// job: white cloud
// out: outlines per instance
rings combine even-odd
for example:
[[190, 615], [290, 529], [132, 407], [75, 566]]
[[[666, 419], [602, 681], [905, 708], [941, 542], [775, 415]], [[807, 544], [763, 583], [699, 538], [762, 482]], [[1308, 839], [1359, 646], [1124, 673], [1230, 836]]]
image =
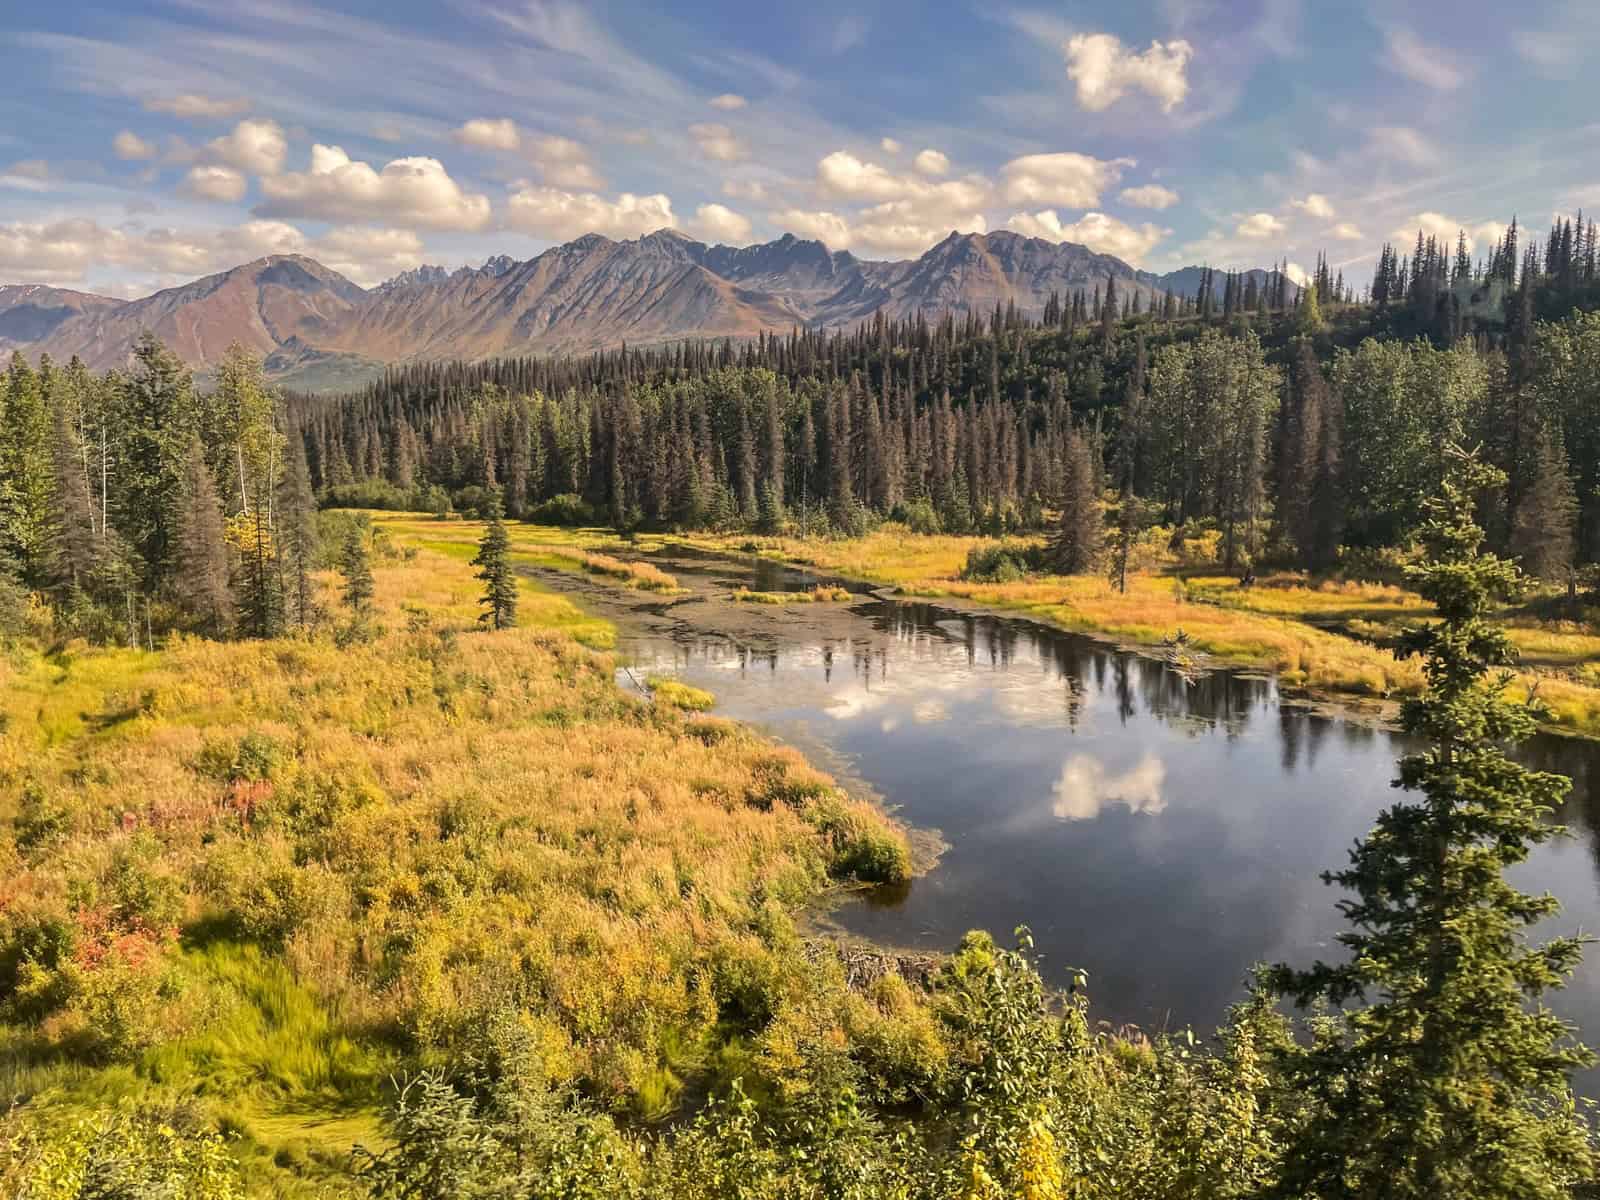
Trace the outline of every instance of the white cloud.
[[1264, 239], [1284, 234], [1286, 227], [1284, 222], [1272, 214], [1265, 212], [1258, 212], [1247, 217], [1237, 226], [1236, 232], [1239, 236], [1252, 239]]
[[163, 113], [187, 120], [201, 121], [222, 120], [241, 115], [251, 108], [251, 101], [243, 98], [214, 98], [198, 93], [181, 93], [173, 96], [148, 98], [143, 103], [144, 110]]
[[1076, 34], [1066, 44], [1068, 78], [1075, 83], [1078, 102], [1085, 109], [1096, 112], [1106, 110], [1130, 91], [1142, 91], [1159, 101], [1163, 112], [1168, 113], [1182, 103], [1188, 94], [1187, 67], [1194, 49], [1188, 41], [1176, 40], [1165, 43], [1154, 40], [1144, 53], [1134, 53], [1113, 34]]
[[1318, 193], [1312, 193], [1301, 199], [1290, 200], [1290, 205], [1312, 217], [1325, 220], [1331, 220], [1335, 215], [1335, 211], [1331, 203], [1325, 195]]
[[922, 199], [889, 201], [864, 210], [852, 225], [850, 238], [857, 247], [891, 256], [916, 256], [936, 243], [953, 231], [987, 233], [987, 223], [981, 211], [958, 204], [948, 206], [952, 197], [936, 196]]
[[157, 153], [156, 146], [128, 130], [122, 130], [113, 139], [113, 148], [118, 158], [127, 161], [147, 160], [155, 157]]
[[1149, 223], [1133, 226], [1101, 212], [1089, 212], [1076, 222], [1064, 223], [1054, 210], [1013, 214], [1006, 226], [1017, 233], [1056, 242], [1075, 242], [1099, 253], [1111, 255], [1136, 266], [1171, 230]]
[[736, 162], [746, 157], [747, 151], [742, 142], [727, 125], [713, 123], [697, 123], [689, 127], [689, 133], [705, 157], [722, 162]]
[[1397, 29], [1388, 31], [1383, 62], [1389, 69], [1433, 89], [1446, 91], [1458, 88], [1466, 81], [1466, 73], [1454, 56], [1439, 48], [1426, 43], [1407, 30]]
[[845, 151], [837, 151], [820, 159], [817, 171], [819, 184], [826, 193], [843, 198], [884, 201], [903, 197], [910, 189], [910, 182], [876, 164], [864, 161]]
[[930, 148], [919, 151], [912, 163], [916, 171], [925, 176], [932, 177], [938, 177], [948, 173], [950, 165], [948, 157], [944, 153]]
[[1015, 204], [1041, 204], [1083, 209], [1099, 204], [1102, 190], [1119, 183], [1123, 170], [1137, 165], [1134, 159], [1125, 158], [1108, 161], [1077, 153], [1065, 152], [1023, 156], [1006, 163], [1001, 171], [1006, 200]]
[[1343, 240], [1361, 240], [1364, 236], [1358, 226], [1348, 222], [1341, 222], [1333, 227], [1331, 236]]
[[903, 148], [900, 142], [891, 137], [883, 137], [880, 142], [880, 148], [886, 153], [893, 155], [898, 155]]
[[713, 107], [723, 111], [734, 111], [746, 108], [748, 101], [744, 96], [734, 93], [723, 93], [711, 99], [708, 103]]
[[1435, 211], [1426, 211], [1417, 214], [1391, 233], [1390, 239], [1403, 251], [1412, 246], [1419, 231], [1426, 237], [1435, 239], [1453, 252], [1459, 234], [1465, 232], [1469, 252], [1475, 250], [1480, 244], [1491, 245], [1503, 238], [1507, 229], [1506, 225], [1494, 221], [1475, 223], [1457, 219]]
[[749, 219], [721, 204], [709, 203], [698, 206], [694, 218], [689, 224], [690, 229], [707, 242], [735, 245], [748, 244], [752, 226]]
[[577, 193], [553, 187], [522, 183], [510, 194], [506, 216], [506, 225], [532, 235], [556, 241], [566, 241], [590, 232], [616, 239], [626, 239], [677, 226], [669, 197], [663, 194], [639, 196], [631, 193], [621, 193], [614, 202], [592, 192]]
[[587, 149], [580, 143], [560, 135], [547, 135], [534, 140], [531, 145], [532, 156], [544, 182], [562, 188], [592, 191], [603, 189], [606, 183], [589, 160]]
[[1391, 126], [1373, 128], [1370, 137], [1371, 148], [1385, 157], [1413, 166], [1421, 167], [1436, 165], [1441, 156], [1437, 148], [1419, 132], [1407, 127]]
[[[113, 269], [138, 273], [148, 281], [207, 275], [271, 254], [307, 254], [359, 282], [374, 282], [422, 262], [422, 246], [415, 234], [403, 230], [333, 229], [320, 238], [310, 238], [294, 226], [280, 221], [254, 220], [227, 229], [185, 230], [163, 228], [141, 231], [105, 227], [87, 218], [50, 223], [0, 225], [0, 277], [21, 282], [82, 283], [92, 270]], [[145, 294], [150, 288], [124, 282], [116, 289], [132, 295]]]
[[831, 250], [842, 250], [848, 248], [852, 240], [850, 227], [845, 218], [831, 211], [808, 211], [796, 209], [790, 209], [769, 214], [770, 222], [779, 228], [803, 238], [820, 240]]
[[520, 132], [515, 122], [509, 118], [478, 118], [469, 120], [453, 132], [452, 136], [458, 143], [477, 148], [504, 151], [515, 151], [521, 143]]
[[1301, 287], [1308, 285], [1311, 281], [1311, 275], [1301, 264], [1294, 262], [1287, 262], [1283, 269], [1290, 281]]
[[300, 216], [326, 220], [381, 221], [436, 229], [470, 231], [484, 228], [490, 219], [490, 204], [487, 196], [464, 193], [438, 160], [426, 157], [410, 157], [392, 160], [378, 172], [365, 162], [352, 161], [341, 147], [313, 145], [310, 172], [263, 177], [262, 188], [266, 200], [256, 211], [262, 216]]
[[35, 192], [50, 191], [52, 184], [53, 174], [48, 163], [42, 159], [20, 160], [0, 173], [0, 187], [16, 190]]
[[400, 272], [420, 266], [424, 260], [424, 246], [419, 237], [410, 230], [341, 227], [331, 230], [308, 248], [313, 256], [330, 268], [365, 286], [376, 284]]
[[1124, 202], [1137, 207], [1156, 210], [1164, 210], [1175, 205], [1181, 200], [1177, 192], [1159, 185], [1152, 184], [1124, 189], [1119, 196]]
[[242, 173], [230, 167], [215, 165], [200, 165], [190, 169], [182, 186], [184, 192], [196, 198], [228, 203], [234, 203], [242, 199], [246, 191], [246, 179]]
[[212, 140], [207, 146], [207, 152], [210, 157], [230, 166], [264, 176], [276, 175], [283, 167], [287, 150], [286, 140], [282, 129], [275, 121], [264, 119], [250, 119], [239, 122], [229, 135]]
[[1112, 776], [1099, 758], [1086, 754], [1076, 754], [1067, 759], [1053, 788], [1052, 810], [1057, 819], [1077, 821], [1097, 818], [1106, 806], [1116, 804], [1124, 806], [1132, 813], [1159, 814], [1166, 809], [1166, 801], [1162, 793], [1166, 772], [1162, 760], [1148, 753], [1131, 770]]

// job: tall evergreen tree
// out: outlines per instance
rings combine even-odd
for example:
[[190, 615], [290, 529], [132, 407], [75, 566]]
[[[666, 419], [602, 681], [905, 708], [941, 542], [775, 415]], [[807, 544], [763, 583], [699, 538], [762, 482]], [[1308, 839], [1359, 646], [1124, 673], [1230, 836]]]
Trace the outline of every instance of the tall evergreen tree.
[[339, 561], [339, 569], [344, 582], [342, 598], [344, 604], [360, 617], [370, 612], [375, 591], [368, 553], [362, 529], [356, 525], [352, 525], [346, 534]]
[[479, 568], [475, 576], [484, 582], [484, 593], [480, 603], [485, 609], [478, 620], [496, 631], [515, 626], [518, 595], [517, 580], [509, 559], [509, 538], [503, 519], [503, 503], [497, 489], [490, 497], [486, 527], [471, 565]]
[[180, 502], [174, 523], [174, 594], [179, 608], [199, 631], [218, 638], [227, 636], [233, 629], [234, 617], [227, 544], [224, 537], [222, 512], [217, 490], [199, 438], [194, 437], [185, 461]]
[[1094, 484], [1094, 472], [1089, 445], [1081, 431], [1074, 429], [1067, 432], [1063, 458], [1063, 486], [1060, 498], [1060, 515], [1049, 545], [1049, 553], [1052, 569], [1060, 574], [1080, 574], [1093, 569], [1100, 553], [1103, 534], [1103, 516]]
[[286, 468], [280, 485], [277, 503], [278, 531], [278, 565], [287, 619], [303, 632], [313, 623], [316, 610], [314, 573], [318, 550], [316, 509], [302, 437], [294, 436], [290, 441], [286, 457]]
[[1529, 485], [1517, 507], [1511, 534], [1511, 551], [1526, 574], [1541, 580], [1566, 580], [1571, 573], [1575, 554], [1575, 537], [1578, 503], [1564, 451], [1546, 424], [1541, 423], [1533, 435], [1532, 460]]
[[1483, 533], [1473, 521], [1475, 497], [1504, 478], [1463, 451], [1450, 450], [1451, 470], [1422, 530], [1431, 557], [1409, 573], [1413, 586], [1438, 609], [1440, 620], [1407, 635], [1403, 650], [1423, 657], [1426, 691], [1403, 706], [1402, 726], [1429, 749], [1401, 759], [1397, 786], [1424, 798], [1392, 805], [1351, 853], [1350, 867], [1326, 877], [1356, 894], [1340, 906], [1354, 929], [1340, 935], [1348, 960], [1303, 971], [1280, 967], [1266, 974], [1267, 983], [1303, 1004], [1320, 998], [1345, 1007], [1338, 1026], [1307, 1049], [1286, 1048], [1286, 1080], [1309, 1112], [1290, 1140], [1275, 1195], [1299, 1198], [1386, 1197], [1395, 1200], [1558, 1200], [1593, 1175], [1595, 1160], [1587, 1125], [1576, 1113], [1568, 1074], [1595, 1061], [1540, 997], [1563, 984], [1581, 958], [1581, 940], [1569, 937], [1530, 947], [1522, 931], [1559, 908], [1554, 897], [1526, 895], [1507, 882], [1503, 872], [1564, 831], [1547, 819], [1570, 786], [1567, 779], [1517, 766], [1504, 750], [1534, 732], [1536, 714], [1506, 697], [1515, 650], [1490, 617], [1494, 602], [1515, 590], [1520, 579], [1515, 565], [1482, 551]]

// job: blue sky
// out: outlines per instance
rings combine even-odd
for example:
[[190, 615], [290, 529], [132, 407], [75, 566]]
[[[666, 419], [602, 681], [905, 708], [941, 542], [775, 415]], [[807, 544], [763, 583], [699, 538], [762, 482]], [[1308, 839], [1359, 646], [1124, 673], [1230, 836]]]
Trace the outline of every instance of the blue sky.
[[568, 3], [555, 1], [177, 0], [137, 4], [65, 2], [19, 6], [0, 42], [7, 89], [0, 135], [0, 282], [44, 282], [133, 296], [271, 252], [306, 252], [367, 285], [422, 262], [462, 265], [502, 252], [521, 258], [589, 230], [622, 239], [668, 224], [707, 241], [754, 242], [792, 231], [871, 258], [912, 257], [951, 231], [1002, 229], [1080, 242], [1146, 266], [1311, 264], [1321, 250], [1363, 282], [1384, 239], [1464, 228], [1482, 250], [1512, 214], [1542, 230], [1554, 214], [1600, 205], [1600, 131], [1581, 74], [1600, 57], [1600, 4], [1594, 1], [1158, 0], [1009, 7], [993, 3]]

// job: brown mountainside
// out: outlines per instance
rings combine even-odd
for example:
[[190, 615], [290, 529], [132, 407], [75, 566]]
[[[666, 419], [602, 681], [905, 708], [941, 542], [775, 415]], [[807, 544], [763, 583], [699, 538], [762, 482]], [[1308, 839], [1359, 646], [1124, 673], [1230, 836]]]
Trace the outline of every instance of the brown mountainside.
[[0, 287], [0, 343], [64, 359], [76, 353], [95, 370], [123, 365], [138, 334], [149, 328], [196, 368], [211, 367], [234, 340], [257, 350], [279, 376], [300, 386], [344, 386], [390, 362], [538, 353], [579, 353], [626, 343], [643, 345], [693, 338], [744, 338], [794, 327], [847, 327], [880, 311], [893, 317], [987, 314], [999, 304], [1037, 317], [1051, 293], [1091, 292], [1115, 276], [1120, 294], [1156, 298], [1165, 285], [1193, 294], [1185, 271], [1159, 278], [1070, 242], [1058, 244], [1005, 232], [951, 235], [915, 260], [873, 263], [791, 235], [751, 247], [707, 246], [673, 231], [664, 230], [622, 243], [592, 233], [521, 262], [500, 255], [477, 269], [417, 268], [369, 291], [307, 257], [275, 255], [132, 302], [36, 286]]

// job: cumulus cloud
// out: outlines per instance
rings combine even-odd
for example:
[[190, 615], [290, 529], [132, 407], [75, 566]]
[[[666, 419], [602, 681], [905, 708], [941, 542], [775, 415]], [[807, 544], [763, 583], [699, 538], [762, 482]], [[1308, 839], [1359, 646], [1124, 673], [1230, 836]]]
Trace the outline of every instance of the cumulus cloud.
[[953, 231], [985, 233], [988, 227], [982, 212], [973, 207], [954, 202], [952, 196], [936, 196], [911, 200], [888, 201], [865, 210], [857, 216], [851, 227], [850, 239], [858, 248], [893, 256], [916, 256], [936, 243]]
[[1301, 199], [1294, 199], [1290, 201], [1291, 207], [1299, 210], [1314, 218], [1328, 220], [1334, 217], [1335, 211], [1331, 203], [1325, 195], [1318, 193], [1312, 193]]
[[1466, 73], [1456, 58], [1448, 52], [1424, 42], [1408, 30], [1394, 29], [1387, 33], [1383, 63], [1391, 70], [1435, 90], [1455, 90], [1466, 81]]
[[831, 211], [810, 211], [795, 209], [788, 209], [769, 214], [770, 222], [779, 228], [803, 238], [820, 240], [831, 250], [846, 250], [851, 245], [851, 229], [845, 218]]
[[1006, 163], [1001, 171], [1005, 197], [1009, 203], [1053, 205], [1082, 209], [1098, 205], [1102, 191], [1120, 181], [1123, 170], [1137, 165], [1134, 159], [1125, 158], [1108, 161], [1077, 153], [1065, 152], [1023, 156]]
[[207, 144], [206, 150], [209, 157], [226, 165], [264, 176], [275, 175], [283, 168], [288, 146], [283, 131], [276, 122], [268, 119], [248, 119], [238, 123], [230, 134], [214, 139]]
[[1084, 109], [1097, 112], [1107, 109], [1131, 91], [1142, 91], [1158, 101], [1163, 112], [1168, 113], [1181, 104], [1188, 94], [1187, 67], [1193, 55], [1193, 48], [1188, 41], [1152, 42], [1148, 50], [1139, 54], [1126, 47], [1114, 34], [1077, 34], [1066, 43], [1067, 75], [1075, 85], [1078, 102]]
[[173, 96], [148, 98], [142, 102], [145, 110], [162, 113], [187, 120], [200, 121], [224, 120], [241, 115], [251, 109], [251, 101], [243, 98], [215, 98], [199, 93], [181, 93]]
[[634, 238], [660, 229], [677, 226], [669, 197], [663, 194], [639, 195], [623, 192], [613, 201], [593, 192], [577, 192], [525, 182], [515, 186], [509, 198], [505, 222], [509, 227], [549, 240], [564, 241], [592, 232], [616, 239]]
[[1138, 207], [1156, 210], [1164, 210], [1177, 204], [1180, 200], [1179, 194], [1175, 191], [1159, 185], [1151, 184], [1123, 189], [1119, 195], [1123, 202]]
[[155, 145], [129, 130], [122, 130], [113, 139], [113, 148], [118, 158], [127, 161], [147, 160], [156, 157], [157, 151]]
[[1075, 222], [1064, 223], [1054, 210], [1013, 214], [1006, 226], [1017, 233], [1056, 242], [1075, 242], [1099, 253], [1109, 254], [1136, 265], [1172, 231], [1150, 223], [1134, 226], [1100, 212], [1089, 212]]
[[722, 162], [734, 162], [745, 158], [747, 151], [742, 142], [727, 125], [714, 123], [698, 123], [690, 126], [688, 131], [705, 157]]
[[[269, 254], [309, 254], [360, 283], [373, 282], [421, 263], [423, 247], [415, 234], [402, 230], [336, 229], [313, 239], [291, 224], [269, 220], [251, 220], [233, 228], [202, 230], [109, 228], [86, 218], [52, 223], [0, 225], [0, 277], [23, 282], [82, 283], [93, 270], [114, 269], [139, 273], [148, 278], [185, 278], [214, 273]], [[139, 287], [130, 285], [122, 289], [140, 295]]]
[[261, 216], [291, 217], [298, 216], [324, 220], [385, 222], [445, 230], [471, 231], [485, 228], [491, 215], [487, 196], [465, 193], [438, 160], [424, 156], [395, 159], [376, 172], [368, 163], [352, 160], [340, 146], [313, 145], [310, 171], [262, 178], [265, 201], [256, 211]]
[[711, 99], [708, 103], [713, 107], [723, 111], [734, 111], [746, 108], [748, 101], [744, 96], [734, 93], [723, 93]]
[[752, 227], [751, 222], [746, 217], [718, 203], [707, 203], [699, 206], [689, 227], [696, 235], [708, 242], [735, 245], [747, 245]]
[[906, 194], [910, 186], [909, 181], [876, 164], [864, 161], [845, 151], [835, 151], [819, 161], [817, 172], [819, 185], [827, 193], [840, 198], [883, 201], [900, 198]]
[[1349, 222], [1341, 222], [1333, 227], [1331, 235], [1340, 240], [1361, 240], [1363, 235], [1359, 227]]
[[950, 165], [948, 157], [941, 152], [933, 149], [924, 149], [916, 155], [913, 164], [916, 171], [925, 176], [932, 177], [938, 177], [948, 173]]
[[515, 151], [521, 143], [521, 134], [515, 122], [509, 118], [478, 118], [467, 121], [453, 132], [452, 138], [460, 144], [476, 148], [504, 151]]
[[1422, 167], [1435, 165], [1441, 160], [1440, 152], [1428, 139], [1414, 129], [1396, 126], [1384, 126], [1373, 129], [1370, 135], [1370, 146], [1378, 154], [1411, 166]]
[[1508, 227], [1497, 221], [1473, 223], [1433, 211], [1426, 211], [1417, 214], [1404, 224], [1396, 228], [1390, 235], [1391, 240], [1404, 248], [1413, 242], [1419, 231], [1426, 237], [1434, 238], [1452, 250], [1459, 234], [1466, 233], [1468, 251], [1475, 250], [1479, 244], [1491, 245], [1503, 239]]
[[234, 204], [244, 196], [246, 189], [246, 178], [242, 173], [230, 167], [218, 165], [200, 165], [190, 169], [182, 185], [182, 191], [196, 198]]
[[1285, 232], [1286, 226], [1282, 220], [1270, 213], [1258, 212], [1248, 216], [1237, 226], [1236, 232], [1239, 236], [1252, 239], [1264, 239], [1280, 235]]
[[901, 151], [903, 147], [899, 141], [891, 137], [883, 137], [880, 142], [880, 148], [886, 153], [892, 155], [898, 155]]
[[1122, 805], [1132, 813], [1159, 814], [1167, 808], [1163, 790], [1166, 771], [1161, 759], [1149, 753], [1128, 771], [1113, 775], [1099, 758], [1088, 754], [1076, 754], [1067, 759], [1053, 788], [1052, 811], [1058, 819], [1075, 821], [1095, 819], [1108, 805]]
[[586, 148], [574, 140], [558, 135], [546, 135], [532, 140], [529, 149], [544, 182], [561, 188], [594, 191], [604, 188], [605, 182], [591, 162]]

